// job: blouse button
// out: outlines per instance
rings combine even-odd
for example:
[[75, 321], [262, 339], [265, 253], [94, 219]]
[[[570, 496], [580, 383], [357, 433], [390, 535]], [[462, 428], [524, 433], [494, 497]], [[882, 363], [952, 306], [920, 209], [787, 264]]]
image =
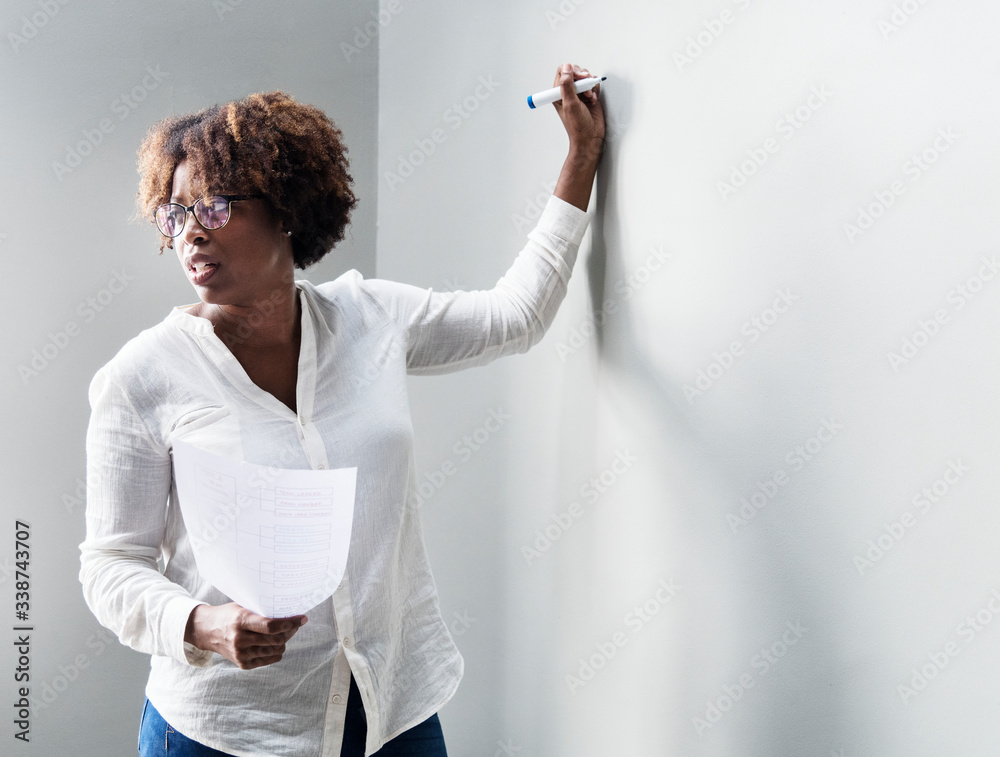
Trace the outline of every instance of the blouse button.
[[337, 704], [341, 703], [342, 699], [341, 695], [337, 694], [335, 695], [334, 695], [332, 699], [333, 703]]
[[320, 464], [316, 467], [320, 470], [324, 470], [326, 469], [326, 465], [322, 464]]
[[344, 637], [343, 641], [343, 645], [346, 646], [350, 646], [350, 638], [348, 637]]

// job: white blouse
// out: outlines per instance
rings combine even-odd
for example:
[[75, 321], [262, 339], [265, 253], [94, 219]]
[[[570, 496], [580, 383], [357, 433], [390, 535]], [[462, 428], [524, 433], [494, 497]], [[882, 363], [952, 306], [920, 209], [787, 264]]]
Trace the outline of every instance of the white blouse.
[[[368, 723], [366, 755], [438, 711], [453, 695], [463, 674], [463, 661], [442, 617], [420, 530], [406, 373], [433, 374], [484, 364], [500, 356], [525, 351], [544, 335], [563, 297], [589, 216], [577, 208], [552, 196], [514, 264], [491, 291], [439, 293], [383, 280], [366, 280], [354, 270], [320, 286], [297, 280], [302, 316], [295, 411], [255, 385], [206, 320], [175, 307], [161, 323], [139, 334], [96, 374], [90, 387], [91, 417], [87, 435], [87, 532], [81, 547], [81, 581], [90, 610], [126, 645], [153, 656], [146, 695], [167, 721], [185, 736], [238, 757], [339, 756], [351, 673], [361, 692]], [[177, 438], [234, 460], [293, 469], [357, 467], [356, 505], [345, 578], [332, 597], [307, 613], [309, 621], [293, 636], [280, 663], [249, 670], [183, 642], [187, 620], [194, 606], [231, 601], [199, 577], [172, 481], [171, 448]]]

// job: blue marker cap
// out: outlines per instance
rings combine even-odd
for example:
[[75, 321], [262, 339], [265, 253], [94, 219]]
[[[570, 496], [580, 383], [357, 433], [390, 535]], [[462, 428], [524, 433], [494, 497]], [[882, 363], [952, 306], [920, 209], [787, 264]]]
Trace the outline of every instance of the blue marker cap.
[[[527, 101], [529, 108], [536, 109], [538, 104], [545, 105], [551, 103], [556, 103], [562, 99], [562, 93], [561, 86], [557, 86], [548, 90], [537, 92], [527, 97]], [[579, 94], [592, 89], [608, 78], [605, 75], [600, 77], [588, 77], [584, 79], [577, 80], [574, 85], [575, 92]], [[538, 102], [535, 101], [536, 97]]]

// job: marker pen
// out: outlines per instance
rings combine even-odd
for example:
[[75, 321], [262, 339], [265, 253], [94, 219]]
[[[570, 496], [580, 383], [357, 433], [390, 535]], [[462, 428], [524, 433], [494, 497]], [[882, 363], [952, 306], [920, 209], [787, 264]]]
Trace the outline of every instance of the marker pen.
[[[540, 106], [548, 104], [560, 100], [562, 96], [560, 87], [554, 87], [554, 88], [536, 93], [527, 97], [527, 102], [530, 108], [534, 109]], [[590, 90], [606, 79], [606, 75], [601, 77], [593, 77], [581, 79], [576, 81], [574, 87], [577, 94]]]

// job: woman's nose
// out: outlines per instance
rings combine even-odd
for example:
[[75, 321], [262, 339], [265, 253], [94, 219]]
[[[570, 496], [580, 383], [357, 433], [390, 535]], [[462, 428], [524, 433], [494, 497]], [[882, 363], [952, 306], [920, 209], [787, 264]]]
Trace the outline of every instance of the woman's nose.
[[193, 211], [189, 210], [186, 215], [183, 229], [180, 236], [185, 243], [190, 244], [198, 244], [205, 241], [207, 237], [205, 230], [197, 220]]

